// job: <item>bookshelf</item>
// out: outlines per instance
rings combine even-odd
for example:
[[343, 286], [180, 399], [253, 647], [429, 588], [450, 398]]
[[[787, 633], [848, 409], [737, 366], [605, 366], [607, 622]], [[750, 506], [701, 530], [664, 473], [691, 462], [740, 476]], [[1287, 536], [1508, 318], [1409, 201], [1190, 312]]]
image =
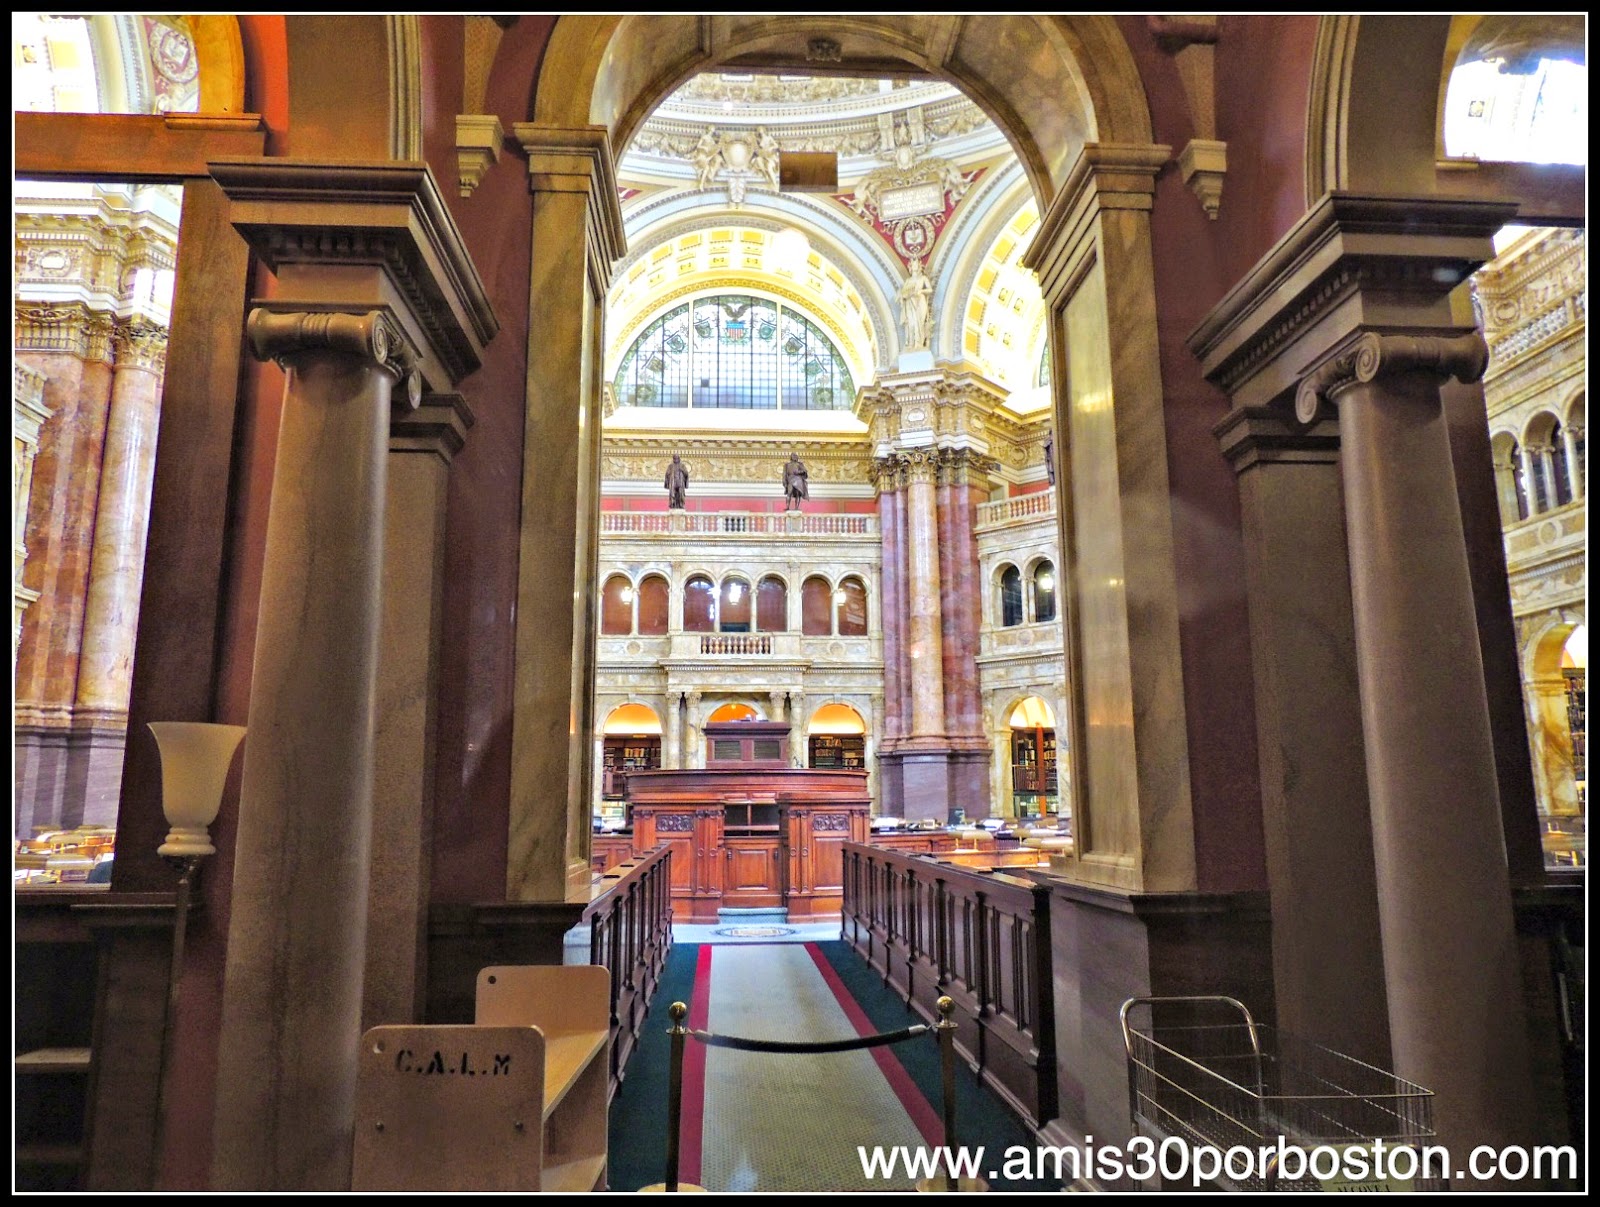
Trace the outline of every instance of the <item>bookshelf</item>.
[[809, 766], [814, 769], [837, 770], [866, 770], [864, 735], [818, 735], [810, 738], [809, 749]]
[[661, 765], [661, 737], [652, 735], [621, 737], [605, 737], [603, 751], [603, 782], [602, 795], [607, 798], [620, 799], [623, 794], [623, 773], [630, 771], [659, 769]]

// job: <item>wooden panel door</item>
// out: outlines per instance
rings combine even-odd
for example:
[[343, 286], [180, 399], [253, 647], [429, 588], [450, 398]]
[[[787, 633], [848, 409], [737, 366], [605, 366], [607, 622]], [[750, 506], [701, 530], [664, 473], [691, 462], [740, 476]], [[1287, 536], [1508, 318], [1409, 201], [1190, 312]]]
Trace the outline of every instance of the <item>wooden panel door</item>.
[[776, 837], [725, 838], [722, 905], [733, 908], [777, 907], [781, 901], [778, 860], [779, 842]]

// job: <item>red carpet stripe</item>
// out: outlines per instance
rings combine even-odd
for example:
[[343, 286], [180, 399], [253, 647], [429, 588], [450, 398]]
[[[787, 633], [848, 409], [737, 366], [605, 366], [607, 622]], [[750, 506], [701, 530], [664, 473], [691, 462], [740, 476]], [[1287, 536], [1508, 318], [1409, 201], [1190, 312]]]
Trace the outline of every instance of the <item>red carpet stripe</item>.
[[[704, 1117], [706, 1047], [690, 1039], [685, 1046], [681, 1103], [679, 1181], [700, 1184]], [[686, 1024], [691, 1030], [708, 1030], [711, 961], [714, 945], [704, 943], [699, 949], [689, 1012]]]
[[[884, 1046], [869, 1050], [880, 1070], [926, 1143], [933, 1146], [942, 1143], [943, 1125], [939, 1115], [919, 1091], [904, 1067], [893, 1055], [891, 1047]], [[815, 943], [806, 943], [806, 951], [853, 1026], [861, 1037], [874, 1034], [875, 1030], [868, 1017], [839, 978], [836, 972]], [[925, 1037], [906, 1041], [910, 1043], [928, 1043], [929, 1039]]]

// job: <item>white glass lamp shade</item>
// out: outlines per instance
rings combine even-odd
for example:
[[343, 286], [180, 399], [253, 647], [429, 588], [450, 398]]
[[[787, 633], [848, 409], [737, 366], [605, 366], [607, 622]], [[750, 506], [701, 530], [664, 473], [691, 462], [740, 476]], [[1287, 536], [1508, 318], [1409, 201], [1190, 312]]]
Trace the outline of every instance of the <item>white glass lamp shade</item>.
[[156, 738], [161, 758], [164, 813], [172, 830], [157, 852], [164, 857], [206, 856], [216, 853], [208, 829], [219, 809], [224, 783], [235, 752], [246, 731], [245, 727], [209, 723], [153, 722], [147, 725]]

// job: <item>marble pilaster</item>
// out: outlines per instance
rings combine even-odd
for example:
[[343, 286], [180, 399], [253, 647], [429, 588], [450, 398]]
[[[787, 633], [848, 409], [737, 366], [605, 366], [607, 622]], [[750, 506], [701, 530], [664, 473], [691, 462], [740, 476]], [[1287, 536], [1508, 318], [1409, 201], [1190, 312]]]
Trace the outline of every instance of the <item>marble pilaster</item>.
[[[806, 745], [806, 737], [808, 720], [805, 694], [798, 692], [792, 692], [787, 694], [790, 711], [789, 722], [790, 766], [809, 766], [809, 751]], [[774, 712], [773, 719], [779, 719], [781, 710]], [[774, 698], [780, 697], [783, 693], [773, 692]]]
[[1237, 408], [1217, 429], [1223, 450], [1238, 474], [1245, 542], [1264, 833], [1273, 931], [1274, 994], [1279, 1026], [1340, 1051], [1388, 1068], [1390, 1053], [1358, 684], [1355, 675], [1355, 638], [1341, 497], [1338, 425], [1330, 416], [1303, 430], [1279, 408]]
[[418, 407], [396, 406], [390, 416], [384, 511], [384, 570], [374, 738], [374, 795], [366, 952], [363, 986], [363, 1030], [379, 1024], [421, 1023], [426, 995], [427, 916], [434, 821], [436, 701], [444, 621], [442, 605], [449, 467], [472, 424], [472, 413], [461, 395], [429, 395]]
[[903, 583], [901, 571], [903, 545], [899, 521], [902, 510], [898, 468], [894, 462], [888, 460], [873, 462], [873, 480], [878, 493], [878, 505], [882, 546], [880, 610], [886, 685], [886, 698], [882, 734], [882, 749], [892, 749], [902, 737], [904, 724], [901, 705], [902, 687], [900, 663], [903, 640]]
[[511, 809], [507, 893], [514, 900], [558, 900], [588, 883], [592, 768], [586, 747], [594, 684], [597, 547], [600, 479], [602, 310], [612, 265], [625, 250], [611, 148], [605, 128], [518, 124], [514, 131], [527, 157], [533, 196], [527, 394], [516, 633], [515, 707], [512, 724]]
[[1081, 882], [1131, 891], [1184, 891], [1197, 887], [1196, 835], [1190, 774], [1189, 725], [1174, 536], [1175, 521], [1157, 321], [1150, 217], [1157, 175], [1170, 160], [1170, 148], [1156, 145], [1086, 144], [1046, 213], [1022, 264], [1036, 271], [1047, 303], [1050, 346], [1055, 349], [1054, 430], [1060, 469], [1061, 562], [1058, 595], [1073, 712], [1057, 720], [1058, 751], [1064, 746], [1074, 792], [1076, 851], [1052, 861], [1057, 873]]
[[677, 769], [684, 766], [682, 751], [682, 692], [668, 691], [664, 698], [664, 742], [662, 766], [667, 769]]

